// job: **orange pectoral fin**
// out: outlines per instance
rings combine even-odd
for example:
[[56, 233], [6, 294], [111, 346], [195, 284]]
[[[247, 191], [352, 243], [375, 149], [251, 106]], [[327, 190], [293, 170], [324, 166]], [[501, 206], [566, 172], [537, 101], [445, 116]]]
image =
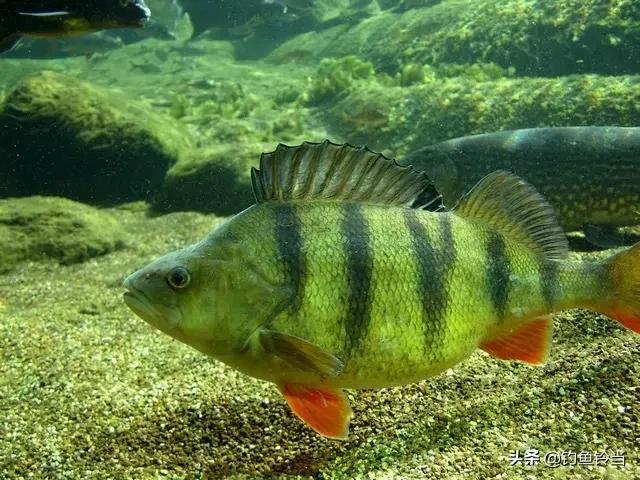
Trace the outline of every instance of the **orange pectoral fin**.
[[284, 384], [279, 387], [293, 413], [314, 430], [325, 437], [336, 439], [347, 439], [349, 422], [352, 415], [352, 411], [348, 399], [342, 390], [325, 388], [314, 388], [299, 384]]
[[546, 358], [549, 348], [551, 339], [552, 321], [550, 317], [544, 317], [535, 319], [523, 325], [514, 331], [503, 334], [481, 343], [480, 348], [495, 357], [504, 360], [518, 360], [532, 364], [542, 364]]

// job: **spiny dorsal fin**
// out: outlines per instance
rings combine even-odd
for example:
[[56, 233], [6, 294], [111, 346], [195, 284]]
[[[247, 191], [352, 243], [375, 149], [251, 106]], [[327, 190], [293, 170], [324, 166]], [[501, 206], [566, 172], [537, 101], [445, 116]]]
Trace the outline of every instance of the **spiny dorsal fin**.
[[490, 225], [506, 237], [524, 245], [550, 259], [559, 260], [567, 257], [568, 249], [567, 240], [556, 219], [552, 208], [535, 188], [520, 178], [506, 171], [495, 171], [482, 179], [465, 195], [460, 200], [454, 210], [458, 216]]
[[262, 153], [259, 170], [252, 169], [252, 180], [254, 193], [257, 203], [272, 201], [351, 201], [379, 205], [411, 206], [418, 209], [423, 206], [413, 204], [418, 197], [426, 204], [437, 203], [440, 197], [428, 177], [423, 173], [415, 171], [411, 166], [400, 166], [396, 162], [370, 150], [366, 147], [357, 147], [347, 144], [339, 145], [326, 140], [321, 143], [306, 142], [297, 146], [278, 145], [274, 152]]

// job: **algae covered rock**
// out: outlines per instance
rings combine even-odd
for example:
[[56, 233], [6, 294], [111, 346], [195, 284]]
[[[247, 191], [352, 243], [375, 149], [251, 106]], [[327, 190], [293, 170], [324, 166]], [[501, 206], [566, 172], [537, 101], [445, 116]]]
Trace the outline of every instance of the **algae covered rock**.
[[308, 88], [305, 100], [310, 104], [319, 104], [341, 93], [349, 90], [355, 80], [362, 79], [370, 79], [374, 77], [375, 72], [373, 66], [370, 62], [365, 62], [356, 57], [351, 55], [339, 59], [327, 58], [321, 61], [316, 74]]
[[473, 75], [447, 78], [442, 76], [428, 77], [421, 83], [405, 87], [388, 85], [388, 80], [357, 80], [346, 96], [336, 95], [332, 101], [327, 101], [316, 113], [327, 125], [331, 125], [333, 135], [342, 135], [354, 144], [366, 144], [371, 148], [388, 152], [396, 156], [442, 140], [471, 134], [530, 127], [576, 125], [605, 125], [634, 126], [640, 124], [640, 76], [605, 77], [594, 75], [578, 75], [559, 78], [501, 78], [478, 81], [476, 68]]
[[73, 77], [47, 71], [26, 77], [8, 94], [0, 108], [0, 196], [54, 195], [92, 203], [115, 203], [148, 198], [160, 189], [165, 173], [189, 147], [188, 141], [173, 119], [152, 111], [143, 104], [107, 89], [97, 87]]
[[[505, 67], [514, 66], [519, 75], [553, 76], [574, 73], [630, 73], [638, 71], [640, 60], [636, 50], [640, 37], [640, 4], [626, 0], [531, 0], [449, 0], [426, 8], [413, 8], [401, 14], [394, 11], [386, 11], [350, 28], [332, 29], [298, 36], [278, 47], [270, 56], [271, 60], [279, 62], [293, 58], [296, 52], [305, 52], [305, 58], [314, 61], [327, 56], [339, 57], [351, 54], [374, 63], [376, 69], [394, 73], [400, 71], [405, 63], [420, 63], [424, 64], [493, 62]], [[406, 6], [420, 6], [420, 2], [405, 2]]]
[[222, 216], [238, 212], [254, 203], [254, 198], [251, 185], [250, 168], [258, 165], [261, 152], [273, 150], [274, 144], [252, 143], [229, 143], [215, 146], [193, 155], [172, 167], [167, 174], [161, 194], [154, 200], [153, 209], [158, 212], [186, 210], [212, 212]]
[[72, 264], [111, 252], [124, 246], [124, 232], [113, 215], [95, 208], [62, 198], [33, 196], [35, 197], [0, 199], [0, 271], [5, 271], [24, 261], [38, 261], [53, 259], [62, 264]]

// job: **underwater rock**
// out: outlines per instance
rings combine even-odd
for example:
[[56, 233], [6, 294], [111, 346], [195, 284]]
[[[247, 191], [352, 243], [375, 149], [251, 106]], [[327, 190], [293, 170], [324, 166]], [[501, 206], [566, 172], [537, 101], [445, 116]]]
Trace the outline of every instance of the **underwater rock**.
[[95, 208], [62, 198], [33, 196], [25, 198], [0, 199], [0, 272], [9, 270], [22, 261], [40, 261], [50, 259], [56, 260], [61, 264], [70, 264], [79, 262], [117, 250], [124, 246], [124, 232], [113, 215]]
[[596, 0], [588, 3], [581, 0], [536, 1], [524, 2], [517, 0], [451, 0], [424, 8], [413, 8], [401, 14], [388, 10], [348, 29], [313, 32], [293, 38], [279, 47], [268, 56], [270, 60], [276, 62], [288, 61], [296, 52], [307, 51], [306, 61], [315, 62], [326, 56], [338, 57], [354, 55], [373, 62], [377, 70], [394, 73], [400, 71], [403, 65], [410, 62], [425, 64], [494, 62], [504, 67], [514, 67], [519, 75], [553, 76], [574, 73], [588, 73], [619, 74], [636, 72], [640, 67], [640, 57], [635, 53], [640, 37], [640, 31], [636, 27], [640, 19], [640, 8], [637, 3], [624, 0]]
[[4, 159], [0, 167], [0, 197], [15, 196], [45, 195], [60, 196], [90, 203], [117, 203], [148, 198], [159, 190], [166, 172], [190, 146], [190, 142], [174, 120], [151, 110], [142, 103], [123, 96], [116, 92], [95, 86], [73, 77], [47, 71], [25, 78], [8, 94], [0, 108], [0, 157]]
[[329, 133], [333, 136], [341, 136], [356, 145], [365, 144], [375, 150], [382, 150], [396, 157], [439, 141], [473, 134], [523, 128], [572, 125], [576, 126], [591, 125], [633, 126], [640, 124], [640, 91], [637, 87], [640, 76], [603, 77], [594, 75], [578, 75], [561, 78], [502, 78], [487, 80], [484, 72], [471, 69], [472, 75], [449, 78], [437, 75], [425, 75], [424, 83], [403, 87], [399, 86], [401, 79], [391, 79], [397, 82], [396, 86], [390, 84], [389, 77], [383, 74], [370, 79], [355, 80], [346, 94], [337, 94], [316, 109], [315, 115], [331, 128]]
[[189, 210], [215, 213], [219, 215], [228, 215], [238, 212], [254, 203], [254, 199], [251, 186], [250, 168], [258, 165], [261, 152], [273, 150], [274, 144], [229, 143], [215, 146], [184, 159], [169, 170], [161, 194], [154, 200], [153, 209], [158, 213], [163, 212]]

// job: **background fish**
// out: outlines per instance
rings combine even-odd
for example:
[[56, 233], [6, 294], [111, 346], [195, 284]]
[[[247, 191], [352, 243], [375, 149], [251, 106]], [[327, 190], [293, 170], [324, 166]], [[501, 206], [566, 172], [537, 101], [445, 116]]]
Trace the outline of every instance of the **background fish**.
[[640, 244], [599, 263], [568, 262], [566, 240], [549, 206], [530, 185], [505, 171], [488, 175], [450, 212], [436, 213], [409, 207], [418, 197], [434, 199], [436, 194], [425, 175], [400, 166], [371, 151], [326, 143], [293, 147], [279, 146], [274, 153], [262, 155], [260, 170], [251, 172], [257, 203], [221, 226], [199, 243], [162, 257], [126, 279], [124, 300], [133, 311], [160, 330], [249, 375], [276, 383], [295, 414], [318, 432], [333, 439], [346, 437], [351, 410], [342, 388], [376, 388], [409, 383], [438, 374], [481, 348], [497, 358], [542, 363], [549, 347], [552, 323], [548, 313], [574, 307], [588, 307], [605, 313], [640, 333]]
[[54, 37], [78, 35], [99, 30], [117, 28], [141, 27], [150, 19], [150, 11], [143, 0], [27, 0], [0, 0], [0, 52], [12, 49], [23, 35], [27, 35], [39, 37]]
[[404, 158], [403, 163], [414, 165], [428, 174], [442, 194], [446, 205], [453, 206], [459, 197], [484, 176], [497, 169], [504, 169], [520, 176], [536, 187], [553, 207], [562, 227], [569, 231], [583, 229], [593, 244], [610, 247], [614, 237], [608, 231], [613, 227], [640, 224], [640, 128], [622, 127], [559, 127], [515, 130], [457, 138], [426, 147], [411, 153]]

